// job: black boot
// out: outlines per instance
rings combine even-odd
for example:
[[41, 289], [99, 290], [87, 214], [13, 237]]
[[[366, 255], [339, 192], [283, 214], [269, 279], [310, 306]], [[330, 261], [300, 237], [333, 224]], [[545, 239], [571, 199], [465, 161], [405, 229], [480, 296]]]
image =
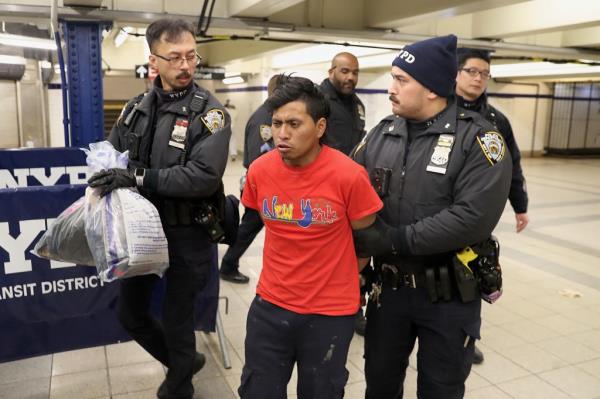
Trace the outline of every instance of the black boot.
[[231, 272], [225, 272], [221, 271], [220, 274], [220, 278], [223, 280], [238, 284], [247, 284], [249, 281], [249, 277], [243, 274], [237, 270], [235, 270]]
[[476, 347], [475, 345], [474, 350], [473, 364], [479, 364], [483, 363], [484, 359], [484, 356], [480, 349]]
[[[194, 360], [193, 369], [193, 374], [198, 373], [202, 369], [206, 362], [206, 358], [204, 354], [197, 352]], [[168, 399], [168, 390], [166, 378], [165, 378], [159, 387], [157, 391], [157, 399]]]

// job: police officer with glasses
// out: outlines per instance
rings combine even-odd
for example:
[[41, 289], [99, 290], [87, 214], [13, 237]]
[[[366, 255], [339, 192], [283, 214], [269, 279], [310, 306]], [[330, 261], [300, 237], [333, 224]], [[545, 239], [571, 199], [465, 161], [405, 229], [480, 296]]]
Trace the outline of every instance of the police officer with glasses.
[[511, 186], [509, 194], [509, 200], [514, 211], [516, 220], [516, 232], [518, 233], [524, 230], [530, 221], [527, 213], [528, 201], [528, 195], [524, 176], [520, 161], [521, 155], [508, 118], [496, 108], [489, 104], [486, 92], [489, 80], [491, 76], [490, 71], [491, 58], [488, 51], [464, 48], [459, 48], [457, 52], [458, 56], [458, 71], [456, 79], [456, 93], [459, 106], [477, 112], [492, 124], [502, 135], [511, 154], [513, 167]]
[[150, 313], [151, 296], [159, 279], [155, 274], [122, 279], [118, 305], [118, 316], [121, 323], [137, 343], [169, 369], [157, 393], [158, 398], [192, 398], [194, 393], [192, 378], [205, 364], [205, 355], [196, 352], [194, 328], [194, 301], [197, 294], [205, 287], [209, 274], [215, 238], [213, 220], [200, 218], [222, 193], [222, 178], [227, 161], [228, 145], [231, 134], [229, 116], [213, 95], [194, 83], [193, 75], [200, 58], [197, 53], [194, 28], [185, 20], [164, 18], [156, 21], [147, 28], [146, 37], [151, 53], [149, 61], [159, 74], [149, 92], [130, 101], [113, 127], [108, 140], [121, 152], [129, 150], [129, 168], [104, 170], [94, 175], [89, 181], [90, 186], [101, 188], [102, 195], [121, 187], [137, 187], [140, 193], [154, 204], [159, 212], [169, 248], [169, 267], [165, 273], [166, 283], [161, 321], [156, 320]]

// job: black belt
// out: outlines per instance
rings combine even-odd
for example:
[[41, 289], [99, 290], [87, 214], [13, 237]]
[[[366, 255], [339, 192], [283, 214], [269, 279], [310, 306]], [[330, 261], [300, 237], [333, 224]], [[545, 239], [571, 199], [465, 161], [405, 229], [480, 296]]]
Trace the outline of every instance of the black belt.
[[401, 271], [397, 265], [382, 263], [381, 266], [381, 280], [383, 285], [388, 285], [395, 289], [402, 287], [415, 288], [421, 288], [425, 287], [426, 278], [424, 273], [405, 273]]

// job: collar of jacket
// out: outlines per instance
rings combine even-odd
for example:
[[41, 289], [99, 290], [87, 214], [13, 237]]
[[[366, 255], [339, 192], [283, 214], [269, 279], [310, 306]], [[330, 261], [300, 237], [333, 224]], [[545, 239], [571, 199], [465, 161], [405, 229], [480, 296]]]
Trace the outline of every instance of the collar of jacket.
[[[177, 114], [183, 116], [189, 116], [189, 109], [190, 97], [195, 91], [199, 89], [197, 85], [193, 83], [185, 95], [179, 100], [166, 103], [163, 104], [167, 105], [161, 108], [165, 112]], [[158, 94], [154, 86], [144, 97], [137, 107], [138, 111], [146, 115], [150, 115], [153, 109], [156, 105]]]
[[486, 109], [488, 104], [486, 91], [474, 101], [469, 101], [457, 94], [456, 95], [457, 102], [458, 106], [466, 109], [480, 113], [481, 111]]
[[[342, 101], [339, 94], [335, 88], [328, 78], [325, 78], [320, 86], [323, 93], [327, 98], [333, 101], [340, 102]], [[353, 102], [357, 102], [358, 98], [354, 92], [347, 97], [351, 98]]]
[[[457, 119], [465, 117], [465, 114], [459, 114], [456, 99], [452, 96], [448, 98], [448, 105], [428, 128], [418, 136], [433, 134], [455, 134], [456, 131]], [[391, 119], [393, 125], [392, 129], [388, 128], [383, 131], [383, 134], [399, 136], [408, 136], [406, 119], [400, 117], [396, 117]], [[391, 127], [392, 125], [387, 125]]]

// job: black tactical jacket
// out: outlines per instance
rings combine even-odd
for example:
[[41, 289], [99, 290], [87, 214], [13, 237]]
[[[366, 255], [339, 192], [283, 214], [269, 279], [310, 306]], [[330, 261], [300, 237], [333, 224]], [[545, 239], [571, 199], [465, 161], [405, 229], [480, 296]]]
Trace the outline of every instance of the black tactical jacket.
[[[384, 118], [375, 128], [371, 130], [353, 152], [353, 159], [365, 166], [373, 183], [377, 168], [391, 169], [389, 189], [380, 195], [384, 203], [384, 207], [380, 214], [384, 221], [393, 226], [401, 226], [405, 246], [412, 255], [404, 258], [412, 259], [414, 264], [432, 255], [448, 253], [482, 241], [490, 236], [503, 211], [509, 190], [512, 165], [509, 152], [505, 149], [503, 140], [493, 127], [478, 114], [457, 107], [455, 100], [450, 100], [449, 105], [429, 127], [414, 138], [408, 147], [407, 120], [394, 115]], [[397, 263], [403, 261], [390, 253], [383, 261]], [[444, 143], [453, 142], [449, 154], [443, 151], [444, 146], [440, 144], [440, 137]], [[432, 167], [440, 171], [445, 169], [445, 174], [427, 170]]]
[[273, 141], [271, 131], [272, 114], [268, 110], [265, 104], [262, 104], [251, 116], [246, 125], [245, 130], [244, 156], [243, 163], [244, 167], [248, 169], [250, 164], [266, 151], [262, 150], [261, 149], [266, 144], [273, 148]]
[[484, 93], [474, 102], [469, 102], [457, 95], [459, 106], [477, 112], [496, 127], [496, 128], [503, 136], [510, 151], [513, 165], [511, 186], [508, 198], [515, 213], [526, 213], [528, 205], [528, 197], [525, 180], [520, 162], [521, 158], [521, 154], [514, 136], [512, 128], [510, 123], [504, 114], [488, 103], [486, 94]]
[[[215, 193], [220, 186], [227, 161], [229, 139], [231, 135], [230, 118], [225, 109], [211, 93], [201, 88], [194, 83], [187, 90], [175, 93], [178, 98], [174, 101], [159, 101], [156, 85], [160, 85], [160, 76], [155, 81], [155, 85], [147, 94], [136, 97], [127, 104], [121, 116], [113, 127], [108, 139], [118, 151], [130, 150], [130, 168], [146, 168], [146, 173], [142, 193], [156, 203], [156, 198], [194, 199], [205, 198]], [[205, 98], [203, 107], [191, 123], [185, 143], [186, 154], [182, 163], [183, 150], [174, 133], [186, 131], [180, 127], [185, 126], [190, 115], [190, 103], [195, 92]], [[131, 118], [131, 123], [126, 127], [126, 122], [131, 113], [137, 113]], [[137, 143], [132, 139], [136, 136], [140, 137]], [[138, 154], [131, 154], [135, 152], [136, 146]]]
[[365, 132], [365, 109], [363, 104], [356, 94], [351, 94], [351, 105], [352, 113], [344, 106], [343, 101], [329, 80], [330, 79], [326, 79], [321, 83], [320, 87], [324, 95], [328, 99], [331, 111], [330, 116], [327, 120], [327, 128], [323, 143], [328, 145], [348, 155], [364, 136]]

